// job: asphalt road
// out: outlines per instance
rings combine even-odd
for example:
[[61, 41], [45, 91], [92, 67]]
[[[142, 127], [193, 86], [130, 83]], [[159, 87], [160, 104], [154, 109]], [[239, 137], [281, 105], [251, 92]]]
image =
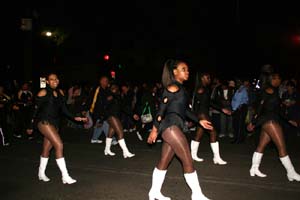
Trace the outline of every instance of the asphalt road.
[[[147, 200], [147, 195], [151, 185], [152, 171], [160, 156], [161, 143], [150, 146], [144, 141], [139, 141], [134, 133], [126, 133], [126, 139], [129, 150], [137, 155], [132, 158], [123, 159], [120, 147], [117, 145], [112, 147], [112, 151], [117, 155], [113, 157], [103, 156], [104, 144], [89, 144], [91, 132], [84, 130], [77, 130], [69, 128], [62, 128], [61, 133], [64, 143], [64, 152], [70, 175], [79, 182], [70, 186], [62, 184], [59, 170], [55, 162], [54, 152], [52, 152], [46, 173], [51, 180], [48, 184], [37, 180], [37, 175], [42, 142], [41, 137], [31, 141], [23, 139], [14, 140], [11, 146], [0, 149], [0, 200], [7, 200], [106, 200]], [[267, 148], [261, 164], [261, 171], [267, 174], [268, 178], [249, 177], [249, 170], [251, 163], [252, 154], [255, 148], [255, 136], [251, 137], [243, 144], [231, 144], [228, 138], [220, 139], [221, 156], [229, 163], [225, 166], [213, 165], [211, 153], [207, 135], [199, 146], [199, 157], [203, 157], [205, 161], [201, 163], [194, 163], [198, 173], [202, 189], [205, 195], [214, 200], [257, 200], [261, 199], [266, 200], [300, 200], [300, 182], [289, 182], [286, 176], [286, 172], [278, 158], [276, 149], [271, 146]], [[185, 183], [180, 163], [175, 157], [170, 166], [162, 190], [163, 195], [170, 196], [173, 200], [185, 200], [190, 199], [191, 191]], [[296, 170], [300, 173], [300, 138], [293, 133], [288, 133], [287, 138], [288, 151]], [[186, 136], [190, 139], [191, 134]]]

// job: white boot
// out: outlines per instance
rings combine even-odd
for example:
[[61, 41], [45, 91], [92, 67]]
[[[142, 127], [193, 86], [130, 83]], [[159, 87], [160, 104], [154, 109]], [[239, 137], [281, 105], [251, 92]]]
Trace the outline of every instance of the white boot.
[[214, 142], [216, 143], [210, 143], [212, 151], [213, 151], [214, 158], [213, 159], [214, 164], [225, 165], [227, 164], [227, 162], [221, 159], [223, 158], [220, 157], [219, 148], [219, 142]]
[[208, 198], [204, 196], [201, 189], [198, 178], [196, 170], [195, 172], [189, 173], [184, 174], [185, 179], [188, 185], [192, 191], [192, 194], [191, 199], [194, 200], [208, 200]]
[[149, 195], [149, 200], [171, 200], [171, 198], [167, 197], [164, 196], [161, 192], [161, 188], [164, 181], [167, 170], [160, 170], [156, 168], [155, 168], [153, 172], [152, 179], [152, 185], [148, 195]]
[[50, 181], [50, 179], [46, 176], [45, 172], [48, 161], [49, 158], [41, 157], [40, 158], [40, 163], [39, 167], [38, 176], [39, 180], [46, 182]]
[[66, 166], [65, 159], [63, 158], [58, 158], [60, 159], [56, 159], [57, 164], [62, 174], [62, 180], [63, 184], [72, 184], [77, 182], [77, 181], [71, 178], [68, 173]]
[[263, 154], [258, 152], [254, 152], [252, 159], [252, 165], [250, 171], [250, 176], [252, 176], [252, 177], [256, 175], [256, 176], [261, 177], [266, 177], [267, 175], [260, 172], [259, 168]]
[[104, 153], [106, 155], [114, 156], [116, 154], [112, 152], [111, 153], [111, 148], [110, 150], [112, 142], [112, 138], [108, 138], [107, 136], [106, 141], [106, 143]]
[[119, 140], [118, 141], [118, 142], [120, 146], [123, 151], [123, 154], [124, 158], [128, 158], [126, 157], [130, 158], [136, 155], [131, 153], [130, 153], [126, 145], [124, 138]]
[[294, 181], [292, 180], [300, 181], [300, 176], [295, 170], [288, 155], [279, 159], [281, 160], [281, 161], [287, 172], [287, 177], [289, 181]]
[[197, 154], [200, 142], [193, 140], [191, 140], [191, 153], [192, 159], [198, 162], [202, 162], [204, 159], [198, 157]]

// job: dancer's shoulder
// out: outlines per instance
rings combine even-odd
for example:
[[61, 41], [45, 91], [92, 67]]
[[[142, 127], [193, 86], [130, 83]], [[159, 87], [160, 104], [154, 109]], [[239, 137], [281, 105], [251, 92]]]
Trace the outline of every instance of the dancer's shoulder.
[[175, 84], [172, 84], [168, 86], [167, 89], [169, 92], [173, 93], [178, 92], [180, 88]]

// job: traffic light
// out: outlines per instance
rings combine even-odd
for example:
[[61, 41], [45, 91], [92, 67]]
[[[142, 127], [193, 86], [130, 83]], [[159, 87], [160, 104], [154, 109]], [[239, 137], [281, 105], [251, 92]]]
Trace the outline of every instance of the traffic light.
[[104, 60], [107, 61], [110, 59], [110, 56], [107, 54], [104, 55]]
[[111, 78], [115, 79], [116, 73], [116, 72], [112, 70], [110, 71], [111, 77]]

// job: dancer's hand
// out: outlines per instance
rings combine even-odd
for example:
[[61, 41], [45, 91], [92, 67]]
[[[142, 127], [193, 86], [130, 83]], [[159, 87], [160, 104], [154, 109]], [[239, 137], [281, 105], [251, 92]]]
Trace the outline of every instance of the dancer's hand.
[[158, 135], [157, 128], [153, 126], [153, 127], [148, 137], [147, 142], [150, 144], [152, 144], [156, 142], [157, 136]]
[[199, 124], [206, 129], [211, 130], [213, 130], [213, 126], [211, 122], [207, 120], [201, 120], [200, 119]]

